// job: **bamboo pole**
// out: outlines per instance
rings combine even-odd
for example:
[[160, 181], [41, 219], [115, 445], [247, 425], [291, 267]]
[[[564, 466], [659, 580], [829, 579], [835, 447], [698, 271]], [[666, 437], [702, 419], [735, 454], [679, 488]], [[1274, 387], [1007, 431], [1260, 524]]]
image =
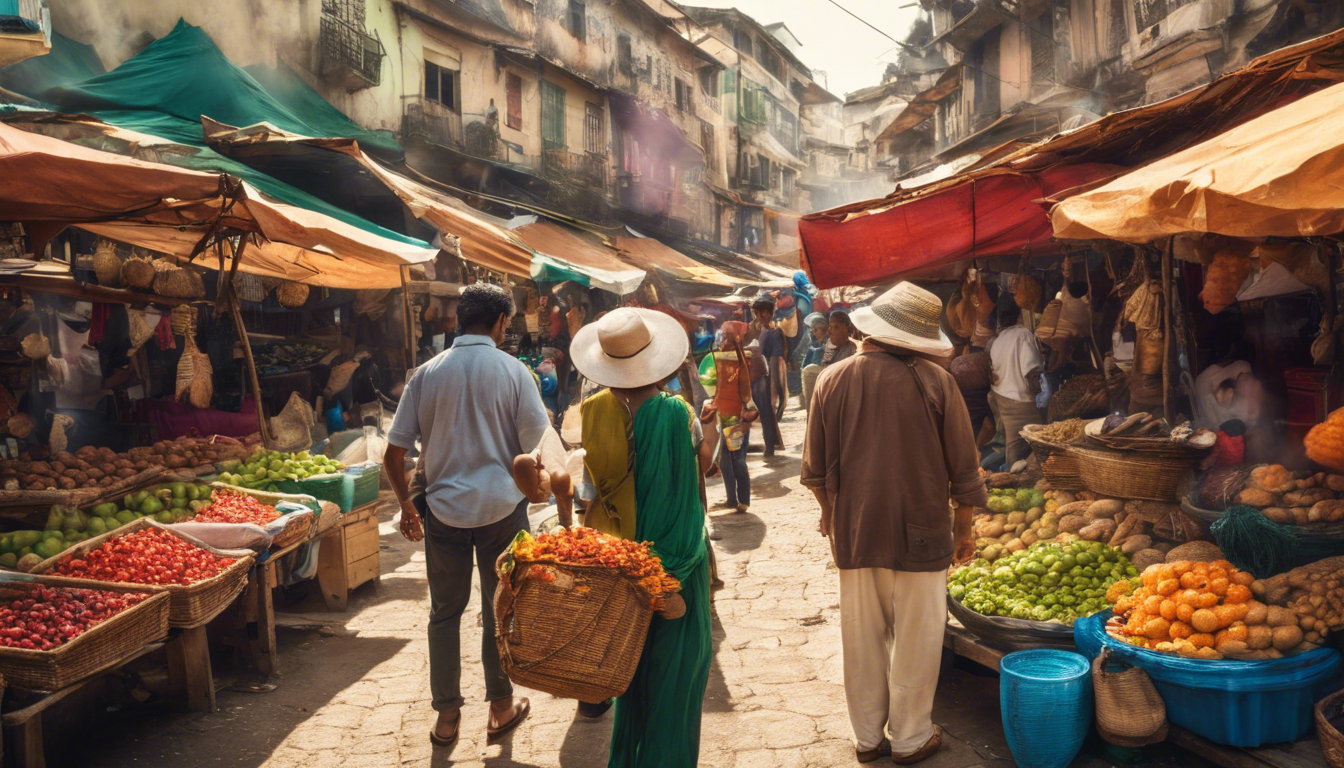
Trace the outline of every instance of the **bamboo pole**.
[[1163, 417], [1170, 422], [1173, 418], [1173, 400], [1171, 368], [1172, 364], [1171, 358], [1173, 325], [1171, 308], [1172, 284], [1172, 260], [1175, 236], [1169, 238], [1167, 247], [1163, 253], [1161, 266], [1163, 287], [1163, 322], [1164, 334], [1163, 347], [1164, 353], [1162, 369], [1163, 407]]
[[414, 331], [413, 313], [407, 277], [408, 268], [405, 264], [398, 268], [402, 286], [402, 300], [406, 345], [403, 353], [406, 373], [408, 377], [416, 359], [415, 354], [417, 340]]
[[[230, 278], [227, 287], [227, 301], [230, 314], [242, 347], [250, 386], [253, 394], [259, 429], [264, 444], [269, 448], [274, 445], [265, 411], [259, 381], [247, 331], [242, 319], [235, 285]], [[246, 244], [246, 238], [242, 238], [234, 255], [235, 266], [241, 258]]]

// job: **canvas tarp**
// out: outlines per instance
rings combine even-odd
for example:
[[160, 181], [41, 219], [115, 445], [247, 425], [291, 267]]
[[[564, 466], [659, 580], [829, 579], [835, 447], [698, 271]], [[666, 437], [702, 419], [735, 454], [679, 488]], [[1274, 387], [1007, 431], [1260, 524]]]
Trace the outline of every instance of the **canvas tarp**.
[[[1051, 228], [1040, 229], [1045, 210], [1033, 200], [1043, 196], [1065, 197], [1070, 185], [1091, 185], [1210, 138], [1253, 117], [1344, 79], [1344, 29], [1313, 40], [1270, 53], [1205, 85], [1162, 102], [1108, 115], [1091, 123], [1009, 153], [990, 151], [992, 161], [921, 188], [899, 189], [887, 197], [805, 216], [800, 224], [804, 265], [820, 288], [846, 284], [872, 284], [914, 274], [978, 255], [1020, 255], [1027, 247], [1036, 253], [1056, 251]], [[987, 186], [996, 191], [983, 200], [994, 212], [991, 221], [983, 220], [980, 189]], [[1025, 199], [1020, 193], [1037, 186], [1045, 195]], [[989, 240], [995, 253], [988, 253], [983, 240]], [[1072, 183], [1067, 168], [1077, 168]], [[893, 215], [892, 210], [917, 206]], [[1098, 174], [1108, 164], [1112, 170]]]
[[35, 99], [40, 99], [40, 94], [50, 89], [91, 78], [103, 73], [105, 69], [93, 48], [53, 31], [51, 37], [51, 51], [45, 55], [33, 57], [0, 69], [0, 86], [10, 91]]
[[532, 278], [539, 282], [561, 282], [569, 280], [623, 296], [635, 291], [645, 279], [647, 273], [620, 260], [613, 250], [549, 222], [538, 222], [519, 227], [512, 232], [535, 253], [531, 267]]
[[[218, 173], [199, 172], [137, 159], [0, 123], [0, 168], [5, 178], [23, 178], [25, 183], [6, 185], [0, 192], [0, 220], [23, 220], [48, 236], [72, 224], [108, 237], [181, 257], [189, 256], [219, 218], [226, 183], [236, 201], [219, 225], [251, 234], [239, 269], [260, 275], [295, 280], [318, 286], [354, 288], [388, 288], [400, 286], [400, 265], [430, 261], [438, 250], [377, 237], [337, 219], [266, 197], [252, 186]], [[117, 139], [153, 156], [152, 147], [163, 141], [95, 123], [20, 124], [73, 127], [92, 137], [102, 128], [118, 131]], [[217, 255], [207, 251], [195, 263], [212, 268], [218, 267]]]
[[675, 279], [688, 282], [723, 286], [727, 287], [741, 284], [745, 281], [734, 279], [713, 267], [702, 264], [653, 238], [618, 236], [615, 241], [616, 247], [626, 261], [637, 267], [651, 271], [657, 270]]
[[[385, 168], [367, 156], [356, 142], [348, 139], [313, 139], [286, 133], [269, 126], [255, 126], [239, 129], [203, 118], [203, 130], [207, 143], [221, 152], [228, 153], [239, 147], [263, 145], [279, 152], [287, 145], [302, 145], [340, 154], [347, 157], [382, 182], [407, 208], [415, 217], [428, 223], [444, 234], [444, 247], [458, 253], [462, 258], [491, 270], [521, 277], [529, 277], [533, 255], [530, 249], [484, 215], [457, 199]], [[456, 242], [456, 248], [451, 247], [450, 239]]]
[[1238, 237], [1333, 235], [1344, 231], [1344, 139], [1338, 131], [1339, 115], [1344, 113], [1344, 83], [1315, 93], [1249, 121], [1213, 139], [1154, 162], [1091, 191], [1065, 199], [1051, 211], [1055, 236], [1064, 239], [1111, 239], [1132, 242], [1146, 242], [1185, 232], [1212, 233]]

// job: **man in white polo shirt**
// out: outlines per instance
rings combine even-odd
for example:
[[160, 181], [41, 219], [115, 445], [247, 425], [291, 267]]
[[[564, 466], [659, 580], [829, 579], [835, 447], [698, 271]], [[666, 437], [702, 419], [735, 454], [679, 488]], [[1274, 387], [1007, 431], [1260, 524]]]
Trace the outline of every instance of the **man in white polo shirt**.
[[[513, 458], [534, 450], [550, 424], [534, 378], [523, 363], [498, 348], [515, 310], [511, 295], [501, 287], [479, 283], [463, 288], [456, 313], [462, 333], [449, 348], [416, 370], [407, 382], [388, 437], [384, 466], [401, 506], [401, 531], [412, 542], [426, 537], [426, 561], [432, 611], [428, 628], [431, 689], [438, 720], [430, 736], [435, 744], [446, 746], [457, 740], [460, 726], [461, 692], [460, 618], [470, 599], [473, 557], [480, 576], [483, 629], [481, 653], [490, 710], [487, 733], [496, 737], [516, 727], [529, 713], [528, 699], [514, 697], [511, 683], [501, 668], [494, 636], [493, 596], [498, 582], [494, 563], [520, 530], [528, 530], [527, 501], [512, 480]], [[404, 459], [419, 438], [426, 492], [412, 499], [405, 476]]]

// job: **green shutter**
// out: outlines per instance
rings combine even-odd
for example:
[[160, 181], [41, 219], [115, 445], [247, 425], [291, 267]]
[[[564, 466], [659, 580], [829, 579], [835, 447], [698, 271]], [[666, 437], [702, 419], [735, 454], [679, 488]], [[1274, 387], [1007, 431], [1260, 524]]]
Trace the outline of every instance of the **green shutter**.
[[540, 84], [541, 106], [541, 130], [544, 149], [566, 149], [565, 130], [565, 91], [557, 85], [541, 79]]

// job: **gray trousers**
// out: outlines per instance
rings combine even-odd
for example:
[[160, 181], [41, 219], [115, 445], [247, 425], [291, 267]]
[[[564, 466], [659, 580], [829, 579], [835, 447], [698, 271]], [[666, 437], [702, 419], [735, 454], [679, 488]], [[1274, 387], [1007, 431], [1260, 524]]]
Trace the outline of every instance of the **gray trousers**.
[[481, 660], [485, 678], [487, 702], [507, 698], [514, 692], [511, 682], [502, 670], [495, 638], [494, 597], [498, 582], [494, 564], [501, 553], [507, 549], [519, 531], [529, 530], [526, 498], [507, 518], [478, 528], [455, 528], [440, 521], [432, 514], [426, 514], [424, 496], [416, 496], [416, 504], [425, 519], [426, 558], [431, 607], [428, 635], [432, 704], [435, 711], [448, 711], [462, 707], [460, 621], [469, 601], [472, 582], [473, 553], [479, 575], [483, 626], [482, 631]]

